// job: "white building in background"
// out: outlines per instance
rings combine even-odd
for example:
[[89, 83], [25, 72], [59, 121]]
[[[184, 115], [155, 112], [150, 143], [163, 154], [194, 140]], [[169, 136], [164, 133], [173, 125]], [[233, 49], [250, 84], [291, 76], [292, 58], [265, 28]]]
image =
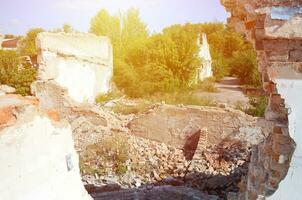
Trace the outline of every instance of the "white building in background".
[[212, 62], [209, 45], [207, 39], [207, 37], [205, 33], [203, 33], [202, 36], [202, 44], [200, 41], [200, 36], [198, 36], [197, 43], [199, 50], [199, 51], [198, 55], [201, 60], [202, 63], [200, 68], [198, 69], [197, 73], [196, 82], [202, 81], [213, 76], [212, 67]]
[[20, 42], [20, 37], [6, 38], [5, 35], [0, 34], [0, 50], [17, 50], [18, 44], [19, 40]]

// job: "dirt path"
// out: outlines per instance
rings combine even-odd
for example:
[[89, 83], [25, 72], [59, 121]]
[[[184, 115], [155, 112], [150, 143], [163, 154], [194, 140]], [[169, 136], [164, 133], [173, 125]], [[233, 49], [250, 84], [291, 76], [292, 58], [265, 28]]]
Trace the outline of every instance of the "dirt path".
[[249, 100], [244, 94], [241, 88], [241, 86], [240, 82], [238, 78], [230, 77], [226, 77], [221, 80], [221, 81], [216, 83], [215, 86], [220, 91], [216, 93], [212, 93], [201, 91], [197, 91], [197, 95], [200, 97], [205, 97], [210, 98], [214, 100], [219, 103], [225, 103], [234, 106], [239, 102], [244, 103], [242, 104], [247, 104]]

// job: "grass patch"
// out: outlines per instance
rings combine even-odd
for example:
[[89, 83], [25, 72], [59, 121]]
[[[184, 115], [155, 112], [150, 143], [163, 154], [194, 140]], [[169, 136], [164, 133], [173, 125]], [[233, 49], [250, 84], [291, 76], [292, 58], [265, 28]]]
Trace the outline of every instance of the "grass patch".
[[129, 144], [128, 139], [125, 135], [118, 133], [114, 133], [114, 136], [108, 136], [103, 139], [99, 142], [89, 146], [80, 154], [80, 169], [83, 174], [90, 174], [94, 175], [96, 173], [99, 175], [105, 175], [108, 173], [108, 169], [113, 172], [119, 175], [123, 174], [127, 172], [127, 167], [126, 162], [129, 158], [129, 154], [128, 151], [130, 147]]
[[144, 112], [149, 110], [150, 103], [144, 102], [145, 103], [140, 103], [133, 105], [126, 105], [121, 103], [117, 103], [113, 108], [112, 106], [112, 111], [119, 114], [127, 115], [132, 114], [136, 114]]
[[105, 103], [107, 102], [118, 98], [122, 96], [121, 95], [120, 93], [115, 93], [111, 92], [106, 94], [101, 94], [96, 97], [95, 101], [100, 104]]
[[216, 102], [212, 100], [214, 99], [209, 98], [199, 97], [193, 94], [193, 92], [187, 91], [181, 91], [183, 92], [178, 92], [162, 94], [155, 96], [151, 96], [149, 99], [150, 101], [155, 102], [165, 102], [166, 104], [177, 105], [183, 104], [184, 105], [189, 105], [208, 106], [216, 106]]
[[209, 78], [203, 81], [198, 83], [199, 84], [194, 87], [196, 90], [212, 93], [216, 93], [220, 91], [215, 87], [215, 79], [213, 78]]

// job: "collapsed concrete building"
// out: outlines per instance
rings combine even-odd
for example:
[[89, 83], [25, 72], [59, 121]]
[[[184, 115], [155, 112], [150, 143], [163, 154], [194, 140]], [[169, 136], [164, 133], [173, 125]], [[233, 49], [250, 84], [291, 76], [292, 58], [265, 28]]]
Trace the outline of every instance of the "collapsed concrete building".
[[75, 101], [79, 103], [91, 103], [95, 101], [95, 97], [99, 94], [103, 94], [108, 92], [110, 88], [110, 83], [113, 71], [113, 56], [111, 43], [107, 37], [99, 37], [92, 34], [70, 33], [40, 33], [36, 40], [37, 47], [39, 52], [38, 56], [39, 72], [39, 81], [46, 81], [53, 80], [60, 86], [67, 89], [68, 95]]
[[265, 118], [274, 124], [271, 128], [271, 132], [265, 141], [260, 145], [254, 149], [247, 177], [242, 181], [242, 190], [239, 199], [270, 199], [274, 200], [297, 199], [301, 199], [302, 175], [302, 137], [301, 133], [302, 129], [302, 97], [301, 93], [302, 85], [302, 0], [221, 0], [222, 3], [231, 14], [231, 16], [228, 20], [228, 25], [233, 28], [238, 32], [245, 34], [248, 40], [252, 42], [257, 52], [258, 57], [259, 69], [262, 74], [263, 85], [265, 90], [270, 94], [269, 105], [266, 112]]
[[[1, 166], [1, 173], [0, 195], [1, 199], [90, 199], [83, 186], [80, 179], [77, 154], [74, 150], [71, 131], [73, 131], [73, 138], [92, 129], [100, 140], [102, 136], [97, 130], [108, 125], [109, 120], [100, 115], [101, 111], [92, 111], [91, 107], [85, 108], [79, 107], [77, 103], [92, 102], [97, 94], [108, 91], [112, 60], [111, 47], [106, 38], [101, 39], [94, 36], [44, 33], [39, 36], [37, 41], [39, 49], [40, 80], [34, 84], [33, 88], [38, 99], [6, 95], [0, 96], [0, 146], [2, 150], [0, 154], [0, 161], [5, 164]], [[223, 5], [232, 13], [228, 24], [239, 32], [244, 33], [253, 44], [258, 54], [259, 69], [262, 73], [264, 89], [270, 94], [269, 106], [266, 112], [266, 128], [269, 132], [262, 143], [254, 147], [247, 175], [242, 180], [239, 193], [233, 195], [231, 199], [271, 199], [275, 200], [300, 199], [300, 192], [302, 176], [302, 151], [301, 147], [302, 111], [301, 104], [302, 98], [300, 94], [302, 87], [302, 31], [301, 0], [222, 0]], [[160, 111], [160, 107], [158, 111], [147, 113], [129, 123], [138, 135], [142, 134], [143, 126], [154, 127], [163, 122]], [[180, 188], [157, 188], [164, 191], [161, 199], [169, 199], [166, 195], [167, 191], [173, 194], [172, 198], [195, 198], [208, 199], [195, 192], [185, 190], [182, 194]], [[96, 194], [96, 199], [118, 199], [127, 193], [122, 191], [118, 193]], [[145, 191], [135, 191], [127, 194], [127, 199], [147, 199]], [[175, 121], [184, 116], [178, 113], [181, 108], [171, 110], [172, 116], [167, 117]], [[154, 118], [153, 114], [159, 116], [158, 120], [153, 123], [142, 118]], [[165, 139], [167, 144], [175, 138], [172, 136]], [[157, 127], [168, 134], [170, 129]], [[148, 192], [158, 194], [157, 189]], [[157, 141], [163, 138], [152, 138]], [[84, 44], [83, 39], [90, 42]], [[151, 134], [156, 137], [156, 132]], [[73, 99], [76, 103], [70, 103]], [[116, 129], [112, 127], [106, 130]]]

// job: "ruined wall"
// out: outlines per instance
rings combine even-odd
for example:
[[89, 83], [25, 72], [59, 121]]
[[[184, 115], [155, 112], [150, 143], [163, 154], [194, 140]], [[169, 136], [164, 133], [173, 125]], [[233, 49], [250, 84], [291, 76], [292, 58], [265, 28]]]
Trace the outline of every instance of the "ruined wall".
[[98, 37], [92, 34], [76, 33], [40, 33], [35, 41], [38, 49], [39, 79], [43, 81], [55, 80], [60, 86], [66, 88], [68, 91], [68, 95], [75, 101], [80, 103], [85, 102], [94, 102], [96, 96], [99, 94], [108, 92], [110, 88], [110, 82], [113, 71], [113, 59], [111, 43], [107, 37]]
[[186, 127], [190, 125], [199, 127], [202, 131], [200, 142], [201, 147], [205, 147], [209, 145], [216, 145], [222, 142], [226, 138], [233, 138], [237, 137], [241, 140], [245, 140], [249, 143], [254, 144], [258, 144], [264, 136], [262, 134], [262, 130], [260, 126], [257, 127], [257, 122], [256, 118], [247, 115], [242, 112], [227, 108], [204, 107], [194, 106], [179, 107], [175, 106], [163, 105], [144, 114], [138, 115], [135, 119], [130, 122], [129, 126], [131, 133], [142, 137], [161, 142], [171, 145], [177, 148], [182, 148], [187, 134]]
[[265, 90], [270, 93], [270, 98], [269, 105], [266, 112], [266, 120], [270, 121], [274, 124], [269, 135], [266, 140], [253, 151], [252, 157], [247, 178], [242, 185], [242, 192], [239, 196], [240, 199], [266, 199], [280, 200], [291, 199], [295, 200], [301, 199], [302, 175], [302, 137], [301, 133], [302, 129], [302, 122], [301, 118], [302, 108], [301, 104], [302, 100], [301, 90], [302, 74], [302, 0], [221, 0], [222, 3], [231, 14], [231, 16], [228, 20], [228, 24], [237, 31], [244, 34], [253, 44], [257, 52], [258, 57], [259, 69], [262, 74], [263, 85]]
[[0, 98], [0, 164], [1, 162], [0, 173], [1, 178], [0, 187], [0, 199], [6, 199], [15, 200], [20, 199], [24, 200], [41, 199], [55, 200], [68, 199], [86, 200], [91, 199], [82, 185], [78, 164], [78, 156], [75, 150], [70, 126], [65, 122], [59, 119], [55, 112], [46, 112], [42, 111], [37, 108], [38, 101], [33, 98], [25, 98], [15, 95], [5, 95]]
[[198, 70], [197, 77], [197, 82], [200, 81], [202, 81], [213, 76], [212, 67], [212, 60], [210, 52], [210, 48], [207, 40], [207, 36], [204, 32], [202, 35], [202, 45], [200, 42], [200, 38], [198, 38], [197, 45], [199, 49], [199, 51], [198, 55], [202, 62], [201, 66]]

